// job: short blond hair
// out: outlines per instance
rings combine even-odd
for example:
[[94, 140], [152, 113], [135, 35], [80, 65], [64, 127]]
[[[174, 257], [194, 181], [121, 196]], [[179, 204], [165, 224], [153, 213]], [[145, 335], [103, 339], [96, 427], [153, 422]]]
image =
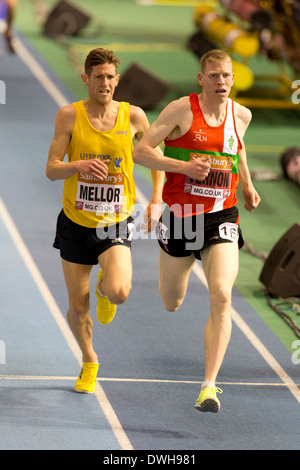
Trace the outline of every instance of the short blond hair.
[[229, 54], [223, 50], [213, 49], [204, 54], [201, 58], [201, 72], [204, 72], [207, 64], [211, 62], [226, 62], [230, 61], [231, 62], [232, 60]]

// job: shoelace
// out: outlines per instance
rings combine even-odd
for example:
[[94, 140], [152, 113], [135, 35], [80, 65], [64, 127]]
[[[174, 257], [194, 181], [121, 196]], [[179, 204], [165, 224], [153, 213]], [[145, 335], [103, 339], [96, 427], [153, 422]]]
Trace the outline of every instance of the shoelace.
[[208, 386], [204, 389], [202, 390], [206, 390], [210, 393], [217, 393], [222, 394], [223, 392], [223, 390], [217, 387], [209, 386]]
[[81, 376], [81, 380], [85, 382], [90, 382], [94, 380], [95, 379], [94, 375], [94, 371], [95, 367], [94, 365], [86, 365], [82, 370]]

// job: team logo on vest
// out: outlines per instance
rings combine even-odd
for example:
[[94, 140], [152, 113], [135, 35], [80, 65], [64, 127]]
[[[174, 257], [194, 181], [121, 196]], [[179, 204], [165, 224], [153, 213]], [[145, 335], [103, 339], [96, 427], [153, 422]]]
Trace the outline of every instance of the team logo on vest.
[[80, 153], [79, 157], [80, 157], [81, 160], [89, 160], [94, 159], [103, 160], [107, 160], [111, 161], [111, 155], [100, 154], [92, 153]]
[[233, 136], [231, 134], [231, 136], [228, 140], [228, 144], [231, 151], [233, 147], [235, 141]]
[[114, 158], [115, 171], [116, 170], [120, 169], [120, 166], [123, 159], [122, 157], [118, 157]]
[[121, 131], [116, 131], [115, 134], [119, 135], [123, 135], [128, 136], [128, 130], [119, 130]]
[[207, 133], [203, 132], [200, 128], [198, 131], [194, 131], [195, 135], [194, 141], [207, 142], [208, 140], [208, 138]]

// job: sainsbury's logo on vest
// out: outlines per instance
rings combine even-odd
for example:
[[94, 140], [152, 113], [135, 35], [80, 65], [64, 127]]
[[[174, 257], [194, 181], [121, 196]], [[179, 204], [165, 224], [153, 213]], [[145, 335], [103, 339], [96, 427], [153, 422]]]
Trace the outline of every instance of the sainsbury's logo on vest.
[[212, 169], [232, 170], [233, 166], [233, 158], [231, 157], [220, 155], [212, 155], [194, 152], [190, 152], [190, 158], [191, 160], [197, 158], [208, 159]]

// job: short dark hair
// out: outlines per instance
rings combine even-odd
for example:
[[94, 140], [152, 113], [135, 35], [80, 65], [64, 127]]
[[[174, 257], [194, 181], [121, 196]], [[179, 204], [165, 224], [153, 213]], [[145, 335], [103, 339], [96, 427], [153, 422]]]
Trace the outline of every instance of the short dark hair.
[[296, 147], [290, 147], [283, 152], [280, 157], [280, 161], [284, 176], [287, 178], [289, 178], [289, 177], [286, 170], [289, 163], [293, 158], [300, 155], [300, 148]]
[[112, 51], [101, 48], [97, 48], [90, 51], [90, 52], [86, 58], [84, 68], [85, 72], [89, 77], [91, 73], [93, 66], [97, 66], [97, 65], [109, 63], [110, 64], [114, 64], [117, 72], [117, 68], [121, 61]]

